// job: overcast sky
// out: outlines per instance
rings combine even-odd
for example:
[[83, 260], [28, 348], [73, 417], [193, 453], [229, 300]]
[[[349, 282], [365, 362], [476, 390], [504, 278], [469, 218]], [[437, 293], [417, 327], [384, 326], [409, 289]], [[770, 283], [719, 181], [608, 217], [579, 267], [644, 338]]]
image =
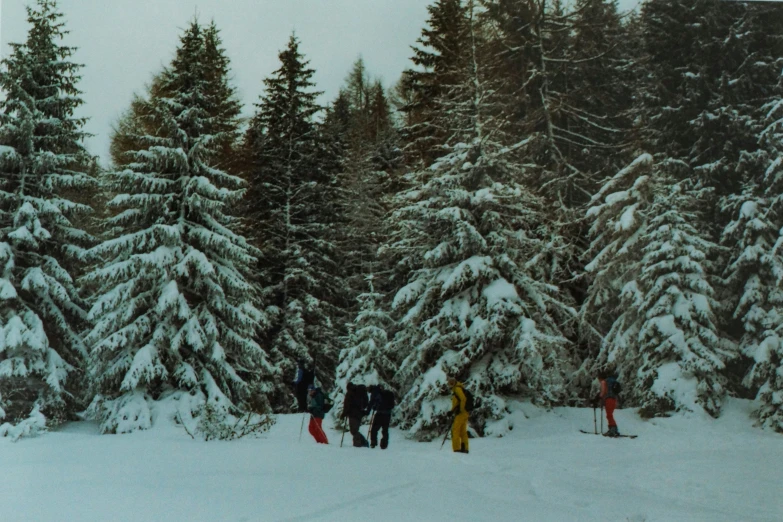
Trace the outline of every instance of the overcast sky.
[[[300, 49], [311, 62], [319, 90], [325, 91], [323, 103], [333, 100], [354, 61], [361, 55], [371, 75], [381, 78], [387, 86], [396, 82], [401, 72], [410, 65], [411, 45], [415, 43], [426, 21], [428, 0], [59, 0], [58, 5], [66, 17], [66, 28], [71, 31], [65, 43], [79, 48], [73, 60], [84, 65], [80, 86], [85, 102], [80, 115], [91, 118], [85, 129], [96, 136], [88, 141], [89, 151], [105, 159], [108, 155], [108, 137], [111, 126], [127, 107], [134, 92], [141, 93], [153, 75], [170, 62], [182, 30], [195, 15], [206, 24], [213, 19], [221, 30], [224, 46], [231, 61], [234, 81], [248, 116], [262, 91], [262, 80], [279, 66], [277, 52], [287, 44], [289, 35], [294, 30], [301, 41]], [[8, 42], [24, 42], [28, 28], [24, 7], [28, 0], [0, 0], [0, 47], [3, 57], [9, 54]], [[633, 7], [639, 0], [620, 0], [621, 8]]]

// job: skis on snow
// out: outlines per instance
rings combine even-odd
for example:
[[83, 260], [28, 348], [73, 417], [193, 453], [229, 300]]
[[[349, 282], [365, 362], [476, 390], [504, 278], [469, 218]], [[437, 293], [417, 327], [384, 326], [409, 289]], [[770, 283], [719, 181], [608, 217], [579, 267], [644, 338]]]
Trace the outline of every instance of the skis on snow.
[[[638, 437], [638, 435], [626, 435], [620, 434], [613, 437], [611, 438], [629, 438], [634, 439]], [[599, 433], [591, 432], [583, 430], [578, 430], [582, 433], [586, 434], [597, 435], [602, 435], [606, 437], [610, 436], [605, 433]]]

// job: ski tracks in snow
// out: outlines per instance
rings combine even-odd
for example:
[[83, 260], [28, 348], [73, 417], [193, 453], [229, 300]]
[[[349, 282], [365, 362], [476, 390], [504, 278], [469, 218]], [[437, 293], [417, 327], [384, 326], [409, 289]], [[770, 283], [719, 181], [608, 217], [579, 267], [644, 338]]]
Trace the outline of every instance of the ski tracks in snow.
[[282, 519], [281, 522], [287, 522], [310, 521], [321, 519], [347, 509], [357, 507], [357, 506], [370, 501], [374, 501], [381, 497], [398, 495], [403, 491], [412, 489], [422, 481], [411, 481], [391, 487], [380, 489], [329, 505], [327, 505], [322, 508], [289, 518]]

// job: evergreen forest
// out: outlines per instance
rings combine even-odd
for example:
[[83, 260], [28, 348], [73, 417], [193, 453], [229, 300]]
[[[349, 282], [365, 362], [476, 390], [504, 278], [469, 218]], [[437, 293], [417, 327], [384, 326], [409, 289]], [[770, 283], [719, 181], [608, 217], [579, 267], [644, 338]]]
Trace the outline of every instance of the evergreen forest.
[[481, 435], [502, 435], [510, 401], [525, 400], [542, 407], [589, 405], [599, 371], [613, 370], [622, 384], [623, 403], [648, 418], [698, 410], [717, 418], [726, 397], [754, 399], [757, 426], [783, 433], [783, 32], [783, 4], [710, 0], [645, 0], [636, 11], [621, 14], [614, 0], [432, 0], [418, 40], [411, 43], [409, 68], [389, 86], [372, 75], [373, 64], [357, 58], [336, 98], [325, 101], [297, 36], [279, 43], [277, 69], [263, 81], [250, 117], [245, 119], [219, 26], [194, 18], [184, 27], [166, 63], [126, 106], [112, 133], [109, 163], [85, 150], [85, 120], [75, 115], [83, 104], [77, 48], [66, 46], [67, 18], [54, 0], [30, 0], [27, 40], [13, 44], [0, 69], [0, 435], [19, 438], [77, 419], [95, 419], [104, 433], [126, 433], [152, 427], [159, 403], [176, 404], [177, 422], [210, 438], [234, 438], [297, 408], [292, 384], [299, 361], [314, 369], [319, 386], [338, 401], [349, 382], [383, 385], [398, 396], [393, 422], [415, 439], [429, 440], [450, 423], [448, 377], [455, 376], [477, 399], [470, 426]]

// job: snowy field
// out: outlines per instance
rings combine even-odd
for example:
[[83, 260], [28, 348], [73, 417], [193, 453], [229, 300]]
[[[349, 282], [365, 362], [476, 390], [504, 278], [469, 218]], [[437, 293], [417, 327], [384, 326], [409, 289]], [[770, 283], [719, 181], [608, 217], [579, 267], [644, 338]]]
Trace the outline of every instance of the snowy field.
[[615, 440], [578, 433], [578, 429], [593, 429], [592, 409], [561, 409], [549, 413], [523, 404], [513, 417], [514, 429], [507, 438], [472, 439], [470, 455], [452, 454], [448, 445], [439, 451], [440, 441], [420, 443], [405, 440], [393, 429], [391, 447], [387, 451], [350, 448], [349, 435], [340, 449], [340, 433], [327, 418], [329, 446], [316, 445], [306, 430], [299, 443], [300, 415], [279, 416], [277, 425], [262, 439], [207, 443], [193, 440], [173, 425], [131, 435], [101, 436], [93, 423], [77, 423], [35, 439], [0, 442], [0, 499], [0, 521], [124, 522], [157, 521], [488, 521], [641, 521], [780, 522], [783, 518], [783, 437], [749, 427], [749, 401], [730, 401], [722, 418], [716, 421], [694, 416], [642, 421], [629, 409], [616, 413], [621, 432], [638, 433], [640, 438]]

